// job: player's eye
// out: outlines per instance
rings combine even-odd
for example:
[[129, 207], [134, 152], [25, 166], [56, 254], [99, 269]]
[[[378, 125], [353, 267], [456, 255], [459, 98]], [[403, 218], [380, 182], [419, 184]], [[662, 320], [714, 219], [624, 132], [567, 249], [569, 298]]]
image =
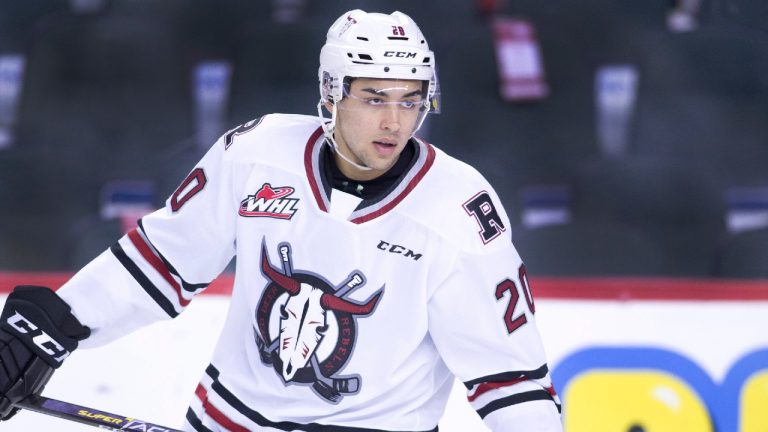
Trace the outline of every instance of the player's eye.
[[419, 103], [416, 101], [410, 100], [400, 101], [400, 106], [405, 109], [409, 109], [407, 110], [413, 109], [417, 107]]
[[378, 98], [369, 98], [365, 100], [367, 104], [377, 106], [383, 104], [384, 102], [382, 99]]

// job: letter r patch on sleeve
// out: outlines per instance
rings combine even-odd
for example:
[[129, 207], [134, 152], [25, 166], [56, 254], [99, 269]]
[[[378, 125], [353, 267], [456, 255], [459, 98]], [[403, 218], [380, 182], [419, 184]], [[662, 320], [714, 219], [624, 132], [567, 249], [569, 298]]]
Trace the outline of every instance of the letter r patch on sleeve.
[[485, 191], [481, 191], [462, 205], [469, 216], [473, 216], [481, 228], [479, 234], [484, 244], [488, 243], [505, 231], [505, 227], [499, 214], [495, 208], [489, 194]]

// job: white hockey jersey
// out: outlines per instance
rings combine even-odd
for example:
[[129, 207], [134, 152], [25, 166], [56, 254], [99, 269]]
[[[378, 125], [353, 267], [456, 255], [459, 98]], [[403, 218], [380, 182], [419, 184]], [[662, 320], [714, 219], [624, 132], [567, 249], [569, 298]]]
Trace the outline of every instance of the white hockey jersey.
[[318, 117], [272, 114], [240, 126], [221, 137], [161, 209], [143, 218], [138, 226], [74, 276], [58, 293], [71, 305], [76, 316], [94, 332], [81, 346], [100, 344], [153, 321], [178, 315], [237, 255], [237, 268], [230, 309], [214, 354], [186, 416], [189, 431], [433, 431], [443, 413], [455, 375], [467, 385], [469, 401], [493, 431], [560, 431], [559, 399], [553, 389], [534, 316], [535, 308], [524, 266], [511, 241], [509, 221], [494, 191], [476, 170], [418, 139], [413, 163], [384, 196], [363, 201], [332, 188], [321, 153], [325, 143]]

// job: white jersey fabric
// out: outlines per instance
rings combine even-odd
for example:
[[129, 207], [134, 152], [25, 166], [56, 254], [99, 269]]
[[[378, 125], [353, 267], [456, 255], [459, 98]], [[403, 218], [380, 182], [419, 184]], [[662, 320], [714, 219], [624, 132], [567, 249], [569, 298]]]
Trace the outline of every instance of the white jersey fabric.
[[58, 291], [82, 323], [92, 328], [92, 336], [80, 346], [99, 345], [151, 322], [175, 316], [222, 271], [235, 254], [237, 268], [229, 313], [212, 359], [186, 417], [188, 431], [433, 431], [442, 415], [455, 376], [466, 384], [470, 403], [493, 431], [561, 431], [558, 398], [553, 389], [534, 316], [535, 308], [523, 264], [512, 243], [508, 219], [493, 189], [475, 169], [414, 138], [415, 158], [397, 182], [381, 198], [362, 200], [332, 189], [322, 153], [326, 144], [318, 117], [272, 114], [242, 125], [221, 137], [162, 209], [142, 218], [138, 226], [79, 272]]

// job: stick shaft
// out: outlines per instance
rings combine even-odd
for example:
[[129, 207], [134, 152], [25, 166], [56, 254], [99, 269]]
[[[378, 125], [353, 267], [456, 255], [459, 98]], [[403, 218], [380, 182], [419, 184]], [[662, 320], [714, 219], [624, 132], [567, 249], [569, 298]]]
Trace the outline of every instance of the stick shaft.
[[133, 418], [114, 414], [78, 405], [41, 396], [38, 396], [16, 404], [18, 407], [40, 413], [57, 417], [108, 430], [117, 431], [128, 431], [133, 430], [159, 432], [182, 432], [182, 431], [161, 426]]

